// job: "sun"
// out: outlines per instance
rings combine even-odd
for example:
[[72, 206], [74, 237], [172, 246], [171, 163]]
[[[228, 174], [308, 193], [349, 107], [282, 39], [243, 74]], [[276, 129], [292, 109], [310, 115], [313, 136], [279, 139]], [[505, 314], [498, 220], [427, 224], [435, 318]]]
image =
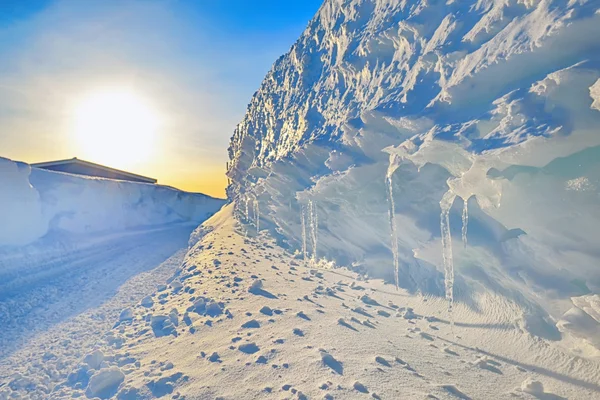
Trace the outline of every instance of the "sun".
[[148, 161], [154, 152], [159, 122], [157, 114], [145, 99], [128, 89], [111, 89], [92, 92], [80, 100], [74, 108], [72, 129], [79, 157], [117, 167], [129, 167]]

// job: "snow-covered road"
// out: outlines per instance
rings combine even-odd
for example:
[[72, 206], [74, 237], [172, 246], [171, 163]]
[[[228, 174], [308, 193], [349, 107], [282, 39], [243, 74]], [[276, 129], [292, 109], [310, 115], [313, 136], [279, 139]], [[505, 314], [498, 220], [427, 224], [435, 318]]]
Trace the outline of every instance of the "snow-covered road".
[[[41, 389], [51, 390], [56, 383], [63, 381], [73, 366], [86, 354], [90, 352], [94, 345], [114, 323], [122, 309], [136, 302], [156, 289], [156, 284], [169, 278], [180, 264], [186, 251], [189, 235], [195, 226], [187, 224], [134, 232], [106, 237], [83, 243], [69, 243], [69, 249], [63, 255], [54, 248], [49, 250], [45, 257], [43, 253], [12, 263], [12, 269], [3, 268], [0, 280], [0, 385], [36, 386], [41, 399], [46, 396]], [[21, 374], [24, 379], [17, 379], [17, 374]]]

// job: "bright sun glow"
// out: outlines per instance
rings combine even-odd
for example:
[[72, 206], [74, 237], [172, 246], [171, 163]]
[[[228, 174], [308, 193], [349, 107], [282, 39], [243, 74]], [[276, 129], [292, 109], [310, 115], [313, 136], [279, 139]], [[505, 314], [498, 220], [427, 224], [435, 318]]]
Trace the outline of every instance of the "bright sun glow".
[[148, 160], [154, 152], [159, 121], [157, 115], [143, 99], [129, 90], [101, 90], [86, 97], [76, 106], [74, 114], [73, 129], [78, 148], [81, 152], [80, 157], [118, 167], [132, 166]]

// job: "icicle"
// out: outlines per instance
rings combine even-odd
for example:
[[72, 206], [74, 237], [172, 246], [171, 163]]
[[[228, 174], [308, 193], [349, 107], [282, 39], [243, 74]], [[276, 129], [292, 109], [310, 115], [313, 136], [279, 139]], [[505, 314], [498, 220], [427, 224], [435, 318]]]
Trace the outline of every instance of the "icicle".
[[312, 260], [313, 264], [316, 263], [317, 255], [317, 244], [318, 236], [317, 238], [318, 224], [318, 216], [316, 211], [312, 200], [309, 200], [308, 204], [309, 212], [309, 220], [311, 229], [312, 249], [313, 249]]
[[440, 222], [441, 229], [442, 251], [443, 261], [445, 273], [445, 294], [448, 301], [448, 310], [451, 322], [452, 330], [454, 326], [454, 319], [452, 314], [454, 298], [453, 296], [454, 276], [453, 256], [452, 249], [452, 243], [449, 218], [449, 213], [456, 195], [450, 190], [445, 193], [440, 202], [441, 211]]
[[257, 231], [257, 235], [259, 233], [260, 229], [259, 222], [260, 224], [260, 214], [259, 203], [257, 199], [254, 199], [254, 211], [255, 223]]
[[387, 189], [388, 189], [389, 207], [388, 212], [389, 216], [389, 220], [391, 231], [391, 245], [393, 256], [394, 272], [394, 276], [396, 289], [400, 288], [399, 287], [399, 260], [398, 239], [396, 223], [395, 214], [395, 207], [393, 195], [393, 184], [391, 175], [386, 177]]
[[314, 240], [313, 238], [314, 244], [314, 250], [313, 259], [317, 260], [317, 254], [318, 234], [318, 213], [316, 209], [315, 209], [313, 204], [313, 234]]
[[389, 201], [389, 207], [388, 211], [391, 234], [391, 247], [393, 255], [395, 285], [397, 290], [399, 289], [399, 260], [398, 237], [395, 213], [395, 205], [393, 193], [393, 174], [400, 165], [401, 159], [395, 154], [390, 154], [390, 159], [386, 177], [387, 192]]
[[303, 259], [306, 264], [307, 261], [307, 241], [306, 228], [307, 230], [306, 223], [306, 210], [305, 205], [301, 205], [301, 218], [302, 240], [302, 245]]
[[464, 200], [463, 204], [462, 221], [462, 240], [465, 250], [467, 247], [467, 240], [468, 218], [468, 200]]
[[249, 210], [249, 202], [250, 200], [248, 196], [246, 196], [245, 201], [245, 218], [248, 223], [250, 221]]

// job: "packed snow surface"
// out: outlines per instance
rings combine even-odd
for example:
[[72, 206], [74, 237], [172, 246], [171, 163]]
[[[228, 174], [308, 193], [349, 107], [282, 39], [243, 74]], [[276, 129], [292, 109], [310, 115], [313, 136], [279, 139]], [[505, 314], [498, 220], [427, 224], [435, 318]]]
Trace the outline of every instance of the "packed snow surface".
[[[104, 360], [102, 353], [94, 352], [94, 347], [104, 333], [120, 320], [129, 321], [133, 314], [129, 307], [155, 291], [159, 282], [163, 283], [169, 279], [180, 265], [187, 250], [188, 237], [194, 226], [188, 225], [176, 225], [158, 229], [139, 231], [134, 234], [114, 236], [72, 253], [63, 254], [59, 257], [46, 256], [40, 258], [40, 268], [48, 271], [44, 279], [38, 279], [34, 270], [27, 280], [27, 284], [8, 294], [4, 289], [0, 290], [0, 372], [0, 399], [16, 398], [53, 399], [51, 393], [54, 387], [63, 383], [82, 361], [95, 371], [100, 368]], [[113, 373], [94, 377], [89, 393], [109, 393], [113, 386], [109, 385], [118, 374]]]
[[[597, 357], [600, 320], [589, 305], [600, 292], [600, 59], [600, 2], [589, 0], [432, 0], [326, 0], [290, 51], [278, 59], [252, 99], [245, 116], [231, 139], [228, 196], [237, 202], [236, 217], [246, 224], [259, 225], [277, 238], [279, 244], [320, 265], [345, 266], [370, 276], [383, 278], [414, 293], [425, 293], [447, 298], [450, 320], [456, 302], [480, 310], [479, 295], [491, 292], [516, 305], [515, 317], [529, 333], [546, 340], [559, 341], [583, 357]], [[239, 207], [249, 199], [258, 203], [258, 210]], [[310, 213], [319, 217], [311, 226]]]
[[[230, 204], [209, 220], [195, 233], [196, 241], [173, 276], [159, 284], [156, 291], [143, 300], [127, 308], [126, 318], [114, 317], [115, 326], [102, 334], [67, 376], [63, 375], [48, 396], [53, 399], [89, 398], [144, 399], [166, 398], [183, 399], [430, 399], [450, 400], [465, 399], [594, 399], [600, 395], [600, 365], [597, 361], [574, 357], [560, 345], [530, 336], [514, 318], [517, 307], [499, 295], [488, 291], [478, 294], [479, 309], [475, 310], [463, 303], [457, 303], [454, 310], [455, 323], [453, 329], [448, 319], [445, 300], [437, 296], [416, 296], [377, 279], [368, 279], [345, 268], [321, 269], [286, 252], [264, 231], [259, 236], [233, 218], [234, 206]], [[8, 387], [17, 385], [18, 380], [9, 382]]]

